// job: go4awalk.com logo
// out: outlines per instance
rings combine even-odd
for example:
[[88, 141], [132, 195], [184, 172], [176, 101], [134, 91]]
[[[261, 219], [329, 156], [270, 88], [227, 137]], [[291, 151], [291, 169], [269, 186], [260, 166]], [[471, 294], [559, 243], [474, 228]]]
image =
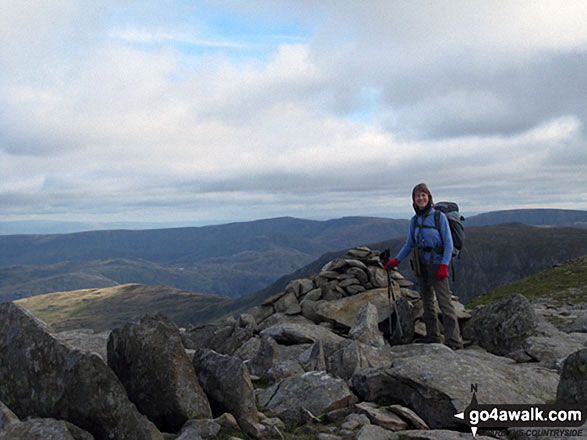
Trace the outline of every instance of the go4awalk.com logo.
[[557, 428], [557, 432], [565, 433], [569, 436], [583, 436], [581, 427], [585, 424], [587, 417], [587, 410], [584, 405], [567, 405], [531, 404], [524, 405], [518, 404], [479, 404], [474, 392], [470, 405], [462, 412], [453, 416], [469, 424], [474, 437], [479, 428], [495, 429], [512, 428]]

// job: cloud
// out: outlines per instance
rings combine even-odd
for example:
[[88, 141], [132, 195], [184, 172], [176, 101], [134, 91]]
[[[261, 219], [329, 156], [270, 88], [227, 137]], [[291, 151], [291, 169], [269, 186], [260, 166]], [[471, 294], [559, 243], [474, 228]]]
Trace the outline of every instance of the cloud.
[[[389, 215], [409, 213], [411, 186], [426, 180], [440, 198], [458, 199], [469, 212], [525, 206], [587, 207], [587, 194], [569, 192], [569, 186], [585, 189], [585, 154], [587, 31], [584, 25], [587, 9], [583, 2], [532, 2], [369, 2], [369, 7], [355, 2], [272, 2], [268, 9], [241, 2], [171, 2], [165, 12], [156, 4], [74, 2], [64, 1], [8, 8], [0, 20], [0, 54], [4, 71], [0, 74], [0, 184], [1, 214], [15, 218], [34, 214], [82, 219], [88, 215], [121, 221], [130, 217], [152, 220], [227, 220], [289, 215], [311, 218], [348, 215]], [[241, 17], [245, 25], [234, 27]]]

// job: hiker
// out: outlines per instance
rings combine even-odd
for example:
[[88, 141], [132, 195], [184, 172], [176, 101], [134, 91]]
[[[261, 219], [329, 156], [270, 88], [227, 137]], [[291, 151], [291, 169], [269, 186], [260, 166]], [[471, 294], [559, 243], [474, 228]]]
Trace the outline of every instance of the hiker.
[[390, 260], [384, 265], [384, 269], [396, 268], [403, 259], [411, 254], [413, 267], [418, 279], [419, 290], [423, 302], [424, 314], [423, 319], [426, 327], [427, 335], [415, 342], [437, 343], [441, 342], [437, 316], [434, 305], [436, 297], [442, 314], [445, 338], [445, 344], [453, 349], [463, 349], [463, 343], [455, 310], [451, 300], [452, 293], [449, 286], [448, 275], [448, 270], [453, 250], [453, 243], [448, 220], [445, 214], [441, 212], [438, 218], [438, 229], [435, 223], [435, 210], [432, 195], [426, 184], [420, 183], [413, 188], [412, 195], [413, 206], [415, 213], [411, 220], [409, 232], [406, 242], [395, 258]]

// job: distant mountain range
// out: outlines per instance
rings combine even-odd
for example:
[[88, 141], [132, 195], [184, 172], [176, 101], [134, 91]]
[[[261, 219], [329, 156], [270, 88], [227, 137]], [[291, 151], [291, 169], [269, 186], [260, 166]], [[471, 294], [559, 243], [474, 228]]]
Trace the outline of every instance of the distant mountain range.
[[[0, 302], [50, 292], [115, 286], [126, 283], [138, 283], [146, 285], [164, 285], [188, 291], [237, 297], [258, 292], [286, 275], [299, 270], [329, 252], [346, 250], [351, 247], [390, 240], [389, 247], [396, 249], [402, 245], [410, 220], [361, 217], [350, 217], [326, 221], [313, 221], [285, 217], [258, 221], [201, 227], [143, 230], [116, 230], [44, 235], [16, 235], [0, 236]], [[493, 285], [493, 280], [507, 282], [568, 258], [587, 252], [587, 212], [563, 210], [517, 210], [483, 214], [466, 219], [467, 243], [462, 262], [457, 262], [457, 277], [464, 276], [478, 287], [463, 288], [462, 293], [467, 299], [481, 292], [473, 292]], [[491, 223], [516, 222], [542, 226], [538, 228], [510, 227], [506, 235], [494, 229], [474, 228], [476, 224]], [[478, 275], [482, 268], [487, 269], [487, 275]], [[558, 231], [560, 226], [575, 227]]]
[[467, 227], [476, 226], [483, 226], [507, 223], [521, 223], [534, 226], [563, 227], [570, 227], [587, 228], [587, 211], [573, 210], [549, 209], [519, 209], [515, 210], [495, 211], [473, 216], [466, 220]]
[[[466, 303], [494, 288], [534, 274], [561, 262], [587, 255], [587, 229], [571, 228], [548, 228], [524, 225], [517, 223], [468, 228], [465, 246], [460, 258], [453, 259], [454, 273], [454, 281], [450, 272], [452, 290], [462, 303]], [[291, 280], [307, 277], [318, 272], [328, 262], [343, 255], [345, 251], [326, 253], [318, 259], [290, 274], [286, 275], [264, 289], [237, 299], [231, 307], [240, 312], [283, 290]], [[396, 254], [404, 243], [404, 237], [366, 245], [371, 248], [379, 250], [390, 249], [392, 256]], [[399, 266], [400, 272], [410, 280], [416, 282], [415, 278], [410, 267], [410, 263], [407, 258]]]
[[326, 221], [313, 221], [285, 217], [241, 223], [200, 227], [130, 231], [126, 230], [97, 231], [68, 234], [0, 236], [0, 298], [11, 299], [59, 290], [68, 290], [111, 286], [131, 282], [150, 285], [163, 284], [190, 291], [219, 294], [235, 297], [261, 289], [285, 274], [290, 273], [329, 251], [346, 248], [404, 234], [408, 226], [408, 221], [361, 217], [351, 217]]
[[[327, 254], [293, 274], [285, 277], [262, 291], [235, 299], [212, 295], [187, 292], [164, 286], [146, 286], [135, 284], [125, 284], [109, 288], [80, 290], [69, 292], [53, 293], [20, 299], [18, 302], [53, 327], [56, 331], [86, 328], [101, 331], [121, 326], [128, 321], [136, 321], [146, 313], [162, 313], [181, 326], [204, 324], [228, 315], [237, 315], [258, 304], [265, 299], [282, 290], [289, 281], [319, 272], [324, 263], [343, 253]], [[539, 251], [542, 255], [520, 269], [520, 261], [540, 248], [534, 245], [524, 246], [517, 253], [513, 247], [495, 259], [495, 252], [505, 241], [513, 239], [517, 245], [526, 240], [529, 234], [537, 233], [547, 246], [563, 237], [562, 246], [577, 239], [585, 244], [587, 231], [571, 230], [571, 235], [567, 238], [567, 229], [555, 229], [549, 230], [521, 225], [502, 225], [486, 228], [475, 228], [470, 231], [473, 248], [468, 254], [469, 262], [463, 257], [457, 272], [456, 291], [470, 290], [475, 296], [479, 293], [474, 287], [481, 283], [500, 286], [475, 299], [474, 303], [485, 304], [514, 293], [521, 293], [529, 299], [551, 298], [553, 305], [587, 302], [587, 255], [578, 258], [570, 259], [552, 266], [550, 262], [577, 252], [581, 247], [549, 254]], [[489, 246], [486, 258], [470, 259], [478, 246]], [[382, 248], [390, 246], [396, 250], [402, 240], [397, 239], [374, 246]], [[484, 240], [496, 236], [502, 237], [492, 245]], [[532, 272], [531, 276], [520, 279], [519, 273]], [[410, 275], [409, 269], [401, 268], [403, 275]], [[502, 284], [512, 277], [518, 281]], [[547, 268], [541, 271], [536, 269], [544, 264]], [[476, 273], [470, 283], [469, 279], [472, 272]], [[510, 265], [509, 270], [502, 270]]]

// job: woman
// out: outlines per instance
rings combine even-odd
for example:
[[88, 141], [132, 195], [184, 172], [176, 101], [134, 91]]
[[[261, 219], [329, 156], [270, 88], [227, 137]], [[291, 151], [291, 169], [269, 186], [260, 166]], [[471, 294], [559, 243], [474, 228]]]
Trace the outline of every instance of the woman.
[[443, 322], [445, 338], [445, 344], [453, 349], [463, 349], [463, 343], [455, 310], [451, 302], [451, 293], [448, 280], [448, 269], [453, 249], [453, 243], [448, 221], [446, 215], [440, 211], [438, 230], [435, 224], [435, 211], [432, 195], [425, 183], [420, 183], [413, 188], [412, 195], [413, 206], [415, 213], [411, 220], [409, 234], [404, 245], [396, 257], [385, 264], [385, 269], [396, 268], [402, 260], [411, 253], [415, 272], [418, 277], [419, 290], [423, 301], [424, 313], [423, 319], [426, 327], [427, 335], [416, 342], [441, 342], [437, 316], [434, 305], [436, 296], [443, 318]]

